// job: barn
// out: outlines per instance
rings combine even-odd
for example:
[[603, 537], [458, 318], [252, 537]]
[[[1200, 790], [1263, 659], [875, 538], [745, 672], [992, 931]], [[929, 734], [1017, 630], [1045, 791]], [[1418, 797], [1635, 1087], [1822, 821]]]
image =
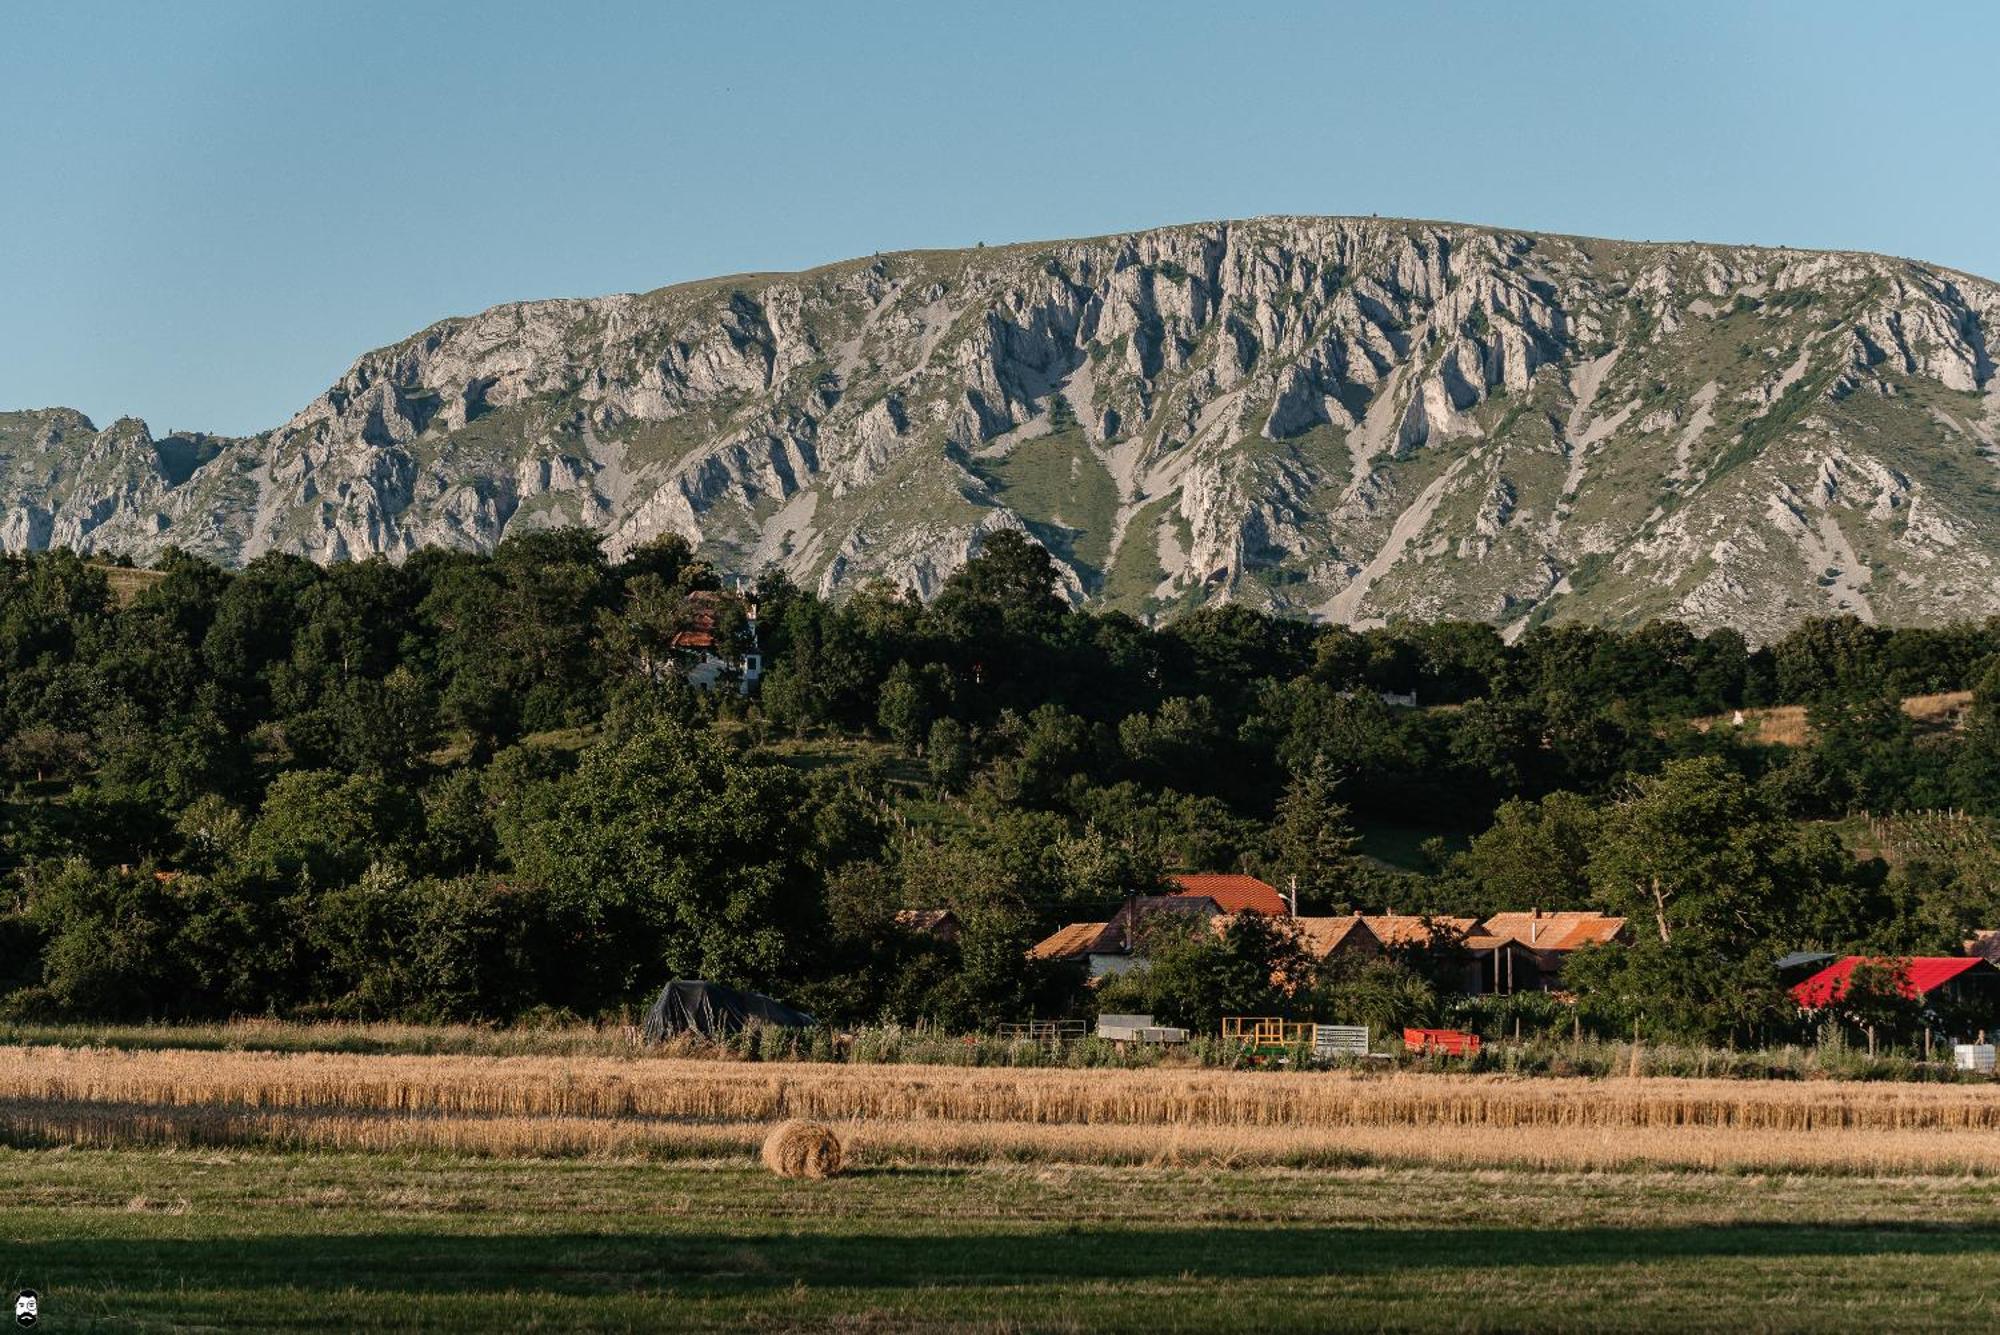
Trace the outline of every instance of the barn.
[[1989, 960], [1976, 956], [1921, 956], [1904, 959], [1850, 955], [1836, 961], [1789, 989], [1802, 1010], [1809, 1012], [1823, 1010], [1845, 999], [1856, 970], [1863, 965], [1876, 965], [1895, 970], [1899, 993], [1913, 1000], [2000, 1004], [2000, 970]]

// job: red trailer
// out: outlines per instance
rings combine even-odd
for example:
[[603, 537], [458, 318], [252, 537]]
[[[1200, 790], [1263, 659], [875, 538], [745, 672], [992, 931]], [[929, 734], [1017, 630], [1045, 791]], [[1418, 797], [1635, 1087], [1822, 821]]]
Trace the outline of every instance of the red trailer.
[[1403, 1036], [1407, 1051], [1422, 1054], [1468, 1057], [1477, 1054], [1482, 1046], [1478, 1034], [1448, 1029], [1405, 1028]]

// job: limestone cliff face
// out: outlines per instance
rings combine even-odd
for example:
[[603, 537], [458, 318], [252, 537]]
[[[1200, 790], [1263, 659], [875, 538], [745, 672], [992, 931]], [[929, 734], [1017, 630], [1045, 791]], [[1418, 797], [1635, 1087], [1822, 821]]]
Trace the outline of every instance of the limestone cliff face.
[[2000, 399], [1991, 347], [2000, 323], [2000, 286], [1921, 264], [1862, 254], [1608, 242], [1386, 220], [1282, 218], [1173, 228], [1079, 242], [881, 256], [796, 275], [745, 276], [632, 295], [505, 305], [368, 354], [283, 427], [249, 439], [152, 435], [135, 420], [101, 430], [69, 410], [0, 414], [0, 548], [63, 546], [146, 558], [173, 544], [233, 563], [278, 550], [328, 560], [441, 546], [481, 550], [526, 527], [582, 522], [602, 530], [613, 553], [672, 530], [737, 570], [776, 565], [829, 592], [883, 577], [929, 593], [997, 527], [1026, 527], [1057, 554], [1074, 598], [1156, 616], [1220, 597], [1363, 624], [1394, 616], [1486, 618], [1513, 631], [1547, 617], [1628, 623], [1659, 615], [1766, 636], [1816, 612], [1920, 623], [2000, 612], [2000, 515], [1990, 498], [2000, 463]]

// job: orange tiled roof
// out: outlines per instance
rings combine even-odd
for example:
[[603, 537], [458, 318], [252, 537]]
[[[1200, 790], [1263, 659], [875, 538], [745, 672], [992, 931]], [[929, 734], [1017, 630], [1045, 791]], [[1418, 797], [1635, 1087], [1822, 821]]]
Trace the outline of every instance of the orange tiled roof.
[[1276, 916], [1287, 916], [1289, 912], [1284, 900], [1275, 887], [1255, 877], [1237, 874], [1199, 873], [1169, 876], [1169, 880], [1176, 886], [1176, 894], [1210, 897], [1225, 914], [1254, 911]]
[[687, 594], [684, 604], [688, 611], [688, 625], [673, 635], [669, 644], [675, 649], [712, 650], [718, 643], [715, 631], [719, 611], [731, 595], [711, 590], [696, 590]]
[[1626, 924], [1626, 919], [1589, 911], [1563, 911], [1550, 913], [1510, 912], [1493, 915], [1480, 925], [1485, 933], [1511, 939], [1537, 950], [1567, 951], [1591, 944], [1607, 944], [1615, 940]]
[[1293, 918], [1292, 923], [1303, 943], [1316, 958], [1323, 959], [1360, 934], [1361, 938], [1379, 943], [1360, 915], [1308, 916]]
[[1104, 922], [1068, 924], [1032, 947], [1029, 953], [1032, 958], [1045, 960], [1077, 958], [1095, 951], [1110, 924]]

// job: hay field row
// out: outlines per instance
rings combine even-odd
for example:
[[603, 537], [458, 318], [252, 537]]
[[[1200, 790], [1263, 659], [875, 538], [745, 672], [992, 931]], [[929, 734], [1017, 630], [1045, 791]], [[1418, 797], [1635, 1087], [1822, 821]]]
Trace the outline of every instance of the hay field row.
[[2000, 1131], [2000, 1085], [1663, 1079], [1568, 1079], [1476, 1075], [1259, 1072], [1174, 1069], [1092, 1071], [649, 1060], [237, 1053], [0, 1047], [0, 1103], [90, 1103], [191, 1108], [484, 1117], [642, 1118], [705, 1122], [768, 1121], [786, 1118], [1175, 1127], [1675, 1128], [1706, 1127], [1777, 1131], [1868, 1130]]
[[1423, 1074], [1041, 1070], [721, 1063], [689, 1060], [428, 1057], [97, 1050], [0, 1047], [0, 1143], [25, 1147], [235, 1147], [317, 1151], [442, 1152], [502, 1157], [740, 1158], [753, 1152], [774, 1120], [808, 1116], [837, 1126], [855, 1163], [885, 1165], [1002, 1162], [1324, 1167], [1372, 1163], [1551, 1168], [1661, 1167], [1758, 1171], [2000, 1173], [2000, 1086], [1648, 1079], [1576, 1080]]

